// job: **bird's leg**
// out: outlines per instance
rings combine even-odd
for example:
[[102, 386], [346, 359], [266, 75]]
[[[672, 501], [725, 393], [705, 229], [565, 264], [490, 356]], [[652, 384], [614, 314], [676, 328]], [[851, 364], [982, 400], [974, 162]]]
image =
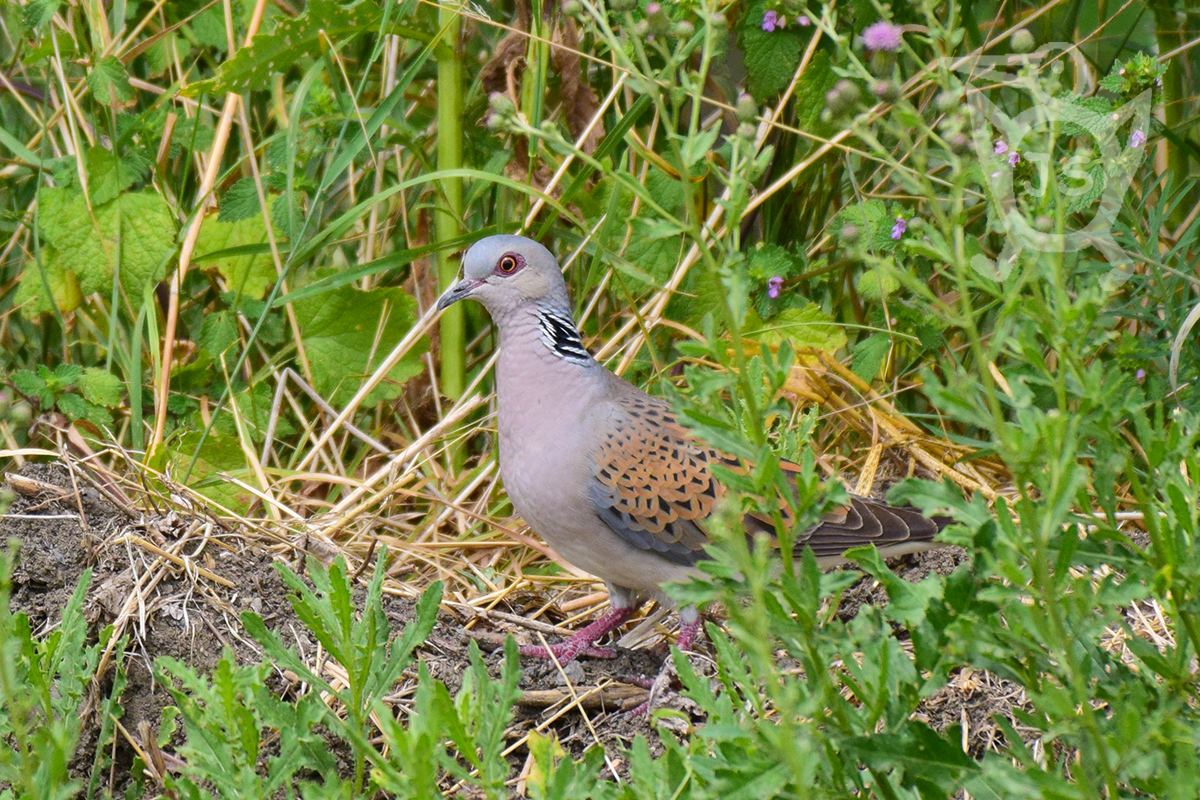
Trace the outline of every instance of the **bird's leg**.
[[537, 645], [519, 646], [518, 651], [521, 656], [537, 658], [554, 658], [561, 665], [565, 665], [581, 655], [599, 658], [615, 659], [616, 653], [614, 649], [593, 647], [594, 643], [606, 634], [620, 627], [632, 615], [633, 607], [612, 607], [601, 618], [587, 626], [562, 642], [547, 646]]
[[681, 620], [679, 632], [677, 637], [676, 646], [679, 650], [686, 652], [691, 650], [701, 626], [701, 622], [698, 618], [694, 620]]

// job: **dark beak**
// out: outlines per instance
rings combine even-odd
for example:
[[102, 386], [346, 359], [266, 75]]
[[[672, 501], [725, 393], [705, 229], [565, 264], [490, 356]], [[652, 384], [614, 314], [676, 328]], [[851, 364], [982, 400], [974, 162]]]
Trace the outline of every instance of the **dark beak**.
[[438, 311], [442, 311], [453, 304], [469, 296], [472, 291], [483, 282], [470, 280], [464, 278], [449, 288], [438, 300], [436, 306]]

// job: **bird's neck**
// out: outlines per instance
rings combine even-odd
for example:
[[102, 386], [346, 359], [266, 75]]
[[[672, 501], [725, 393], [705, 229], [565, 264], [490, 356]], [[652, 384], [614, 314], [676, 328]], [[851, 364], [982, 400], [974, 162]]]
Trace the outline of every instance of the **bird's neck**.
[[500, 339], [500, 350], [496, 371], [498, 392], [505, 394], [519, 385], [526, 392], [537, 386], [551, 393], [562, 390], [554, 387], [580, 378], [594, 370], [602, 369], [586, 349], [568, 310], [552, 306], [539, 306], [512, 311], [496, 320]]

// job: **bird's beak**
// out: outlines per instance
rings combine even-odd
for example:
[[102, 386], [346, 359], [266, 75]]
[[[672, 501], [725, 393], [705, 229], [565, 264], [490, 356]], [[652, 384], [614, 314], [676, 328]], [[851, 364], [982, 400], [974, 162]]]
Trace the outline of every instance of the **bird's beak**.
[[470, 295], [472, 291], [480, 285], [483, 281], [469, 280], [464, 278], [449, 288], [438, 300], [436, 306], [438, 311], [442, 311], [451, 305], [461, 300]]

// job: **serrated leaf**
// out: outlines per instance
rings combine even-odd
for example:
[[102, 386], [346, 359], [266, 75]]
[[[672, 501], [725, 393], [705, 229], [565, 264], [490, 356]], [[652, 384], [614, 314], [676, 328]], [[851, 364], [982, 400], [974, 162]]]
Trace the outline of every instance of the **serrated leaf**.
[[[331, 404], [338, 406], [349, 400], [362, 381], [391, 351], [411, 328], [416, 318], [416, 300], [399, 288], [383, 288], [365, 292], [347, 286], [295, 303], [293, 307], [313, 373], [314, 389]], [[388, 374], [388, 378], [371, 392], [364, 401], [367, 406], [399, 397], [404, 381], [423, 370], [419, 357], [428, 347], [428, 338], [422, 338]]]
[[17, 390], [26, 396], [35, 397], [39, 395], [46, 387], [44, 379], [34, 372], [30, 370], [18, 370], [11, 374], [11, 382]]
[[375, 32], [382, 20], [382, 9], [371, 0], [363, 0], [344, 6], [332, 0], [313, 0], [299, 16], [292, 18], [281, 17], [271, 31], [257, 33], [250, 45], [241, 49], [230, 59], [221, 64], [214, 78], [191, 84], [181, 92], [185, 95], [242, 93], [269, 85], [271, 74], [286, 72], [298, 60], [320, 51], [322, 37], [329, 39], [341, 38], [349, 34]]
[[820, 123], [820, 116], [825, 107], [825, 97], [838, 81], [838, 75], [833, 71], [831, 57], [826, 50], [818, 50], [808, 64], [796, 87], [794, 107], [797, 115], [797, 124], [800, 129], [809, 131], [826, 126]]
[[93, 204], [102, 205], [115, 199], [141, 177], [141, 168], [135, 163], [127, 163], [118, 158], [116, 154], [98, 145], [89, 148], [86, 158], [89, 194]]
[[267, 230], [261, 212], [234, 222], [223, 222], [220, 218], [209, 215], [203, 220], [197, 242], [194, 263], [203, 268], [215, 268], [222, 276], [231, 292], [253, 299], [261, 299], [267, 290], [275, 284], [276, 276], [273, 260], [269, 253], [245, 255], [210, 256], [220, 251], [250, 245], [268, 244]]
[[[55, 248], [47, 246], [42, 248], [40, 261], [29, 263], [21, 277], [14, 299], [14, 305], [22, 309], [22, 314], [29, 318], [41, 313], [50, 313], [55, 306], [64, 313], [75, 310], [83, 300], [75, 274], [64, 269]], [[49, 283], [49, 298], [45, 289]]]
[[127, 107], [136, 101], [136, 93], [131, 85], [123, 64], [115, 56], [109, 56], [96, 63], [87, 74], [87, 83], [94, 97], [101, 103], [108, 106]]
[[851, 370], [859, 377], [865, 381], [870, 382], [877, 377], [891, 346], [891, 341], [889, 335], [882, 333], [878, 333], [857, 343], [854, 347], [852, 353]]
[[256, 184], [253, 178], [242, 178], [233, 184], [224, 194], [221, 199], [218, 221], [228, 223], [234, 223], [251, 217], [261, 213]]
[[796, 348], [805, 348], [835, 352], [846, 344], [846, 335], [820, 307], [811, 302], [800, 308], [787, 308], [774, 317], [769, 325], [760, 331], [747, 334], [767, 345], [777, 345], [786, 341]]
[[769, 32], [762, 29], [762, 19], [769, 6], [765, 3], [758, 3], [747, 8], [743, 14], [739, 38], [747, 74], [747, 90], [759, 102], [766, 101], [786, 87], [798, 68], [803, 47], [801, 40], [792, 29], [784, 28]]
[[83, 370], [76, 382], [77, 387], [84, 398], [94, 404], [107, 408], [114, 408], [119, 405], [124, 386], [119, 378], [106, 370], [94, 367], [90, 367]]
[[37, 30], [51, 20], [61, 5], [62, 0], [30, 0], [25, 5], [24, 10], [25, 14], [24, 21], [26, 28], [33, 30]]
[[63, 387], [74, 385], [83, 374], [83, 368], [75, 364], [63, 363], [56, 366], [53, 372], [54, 377]]
[[78, 395], [67, 393], [57, 398], [56, 405], [60, 411], [72, 420], [83, 420], [91, 423], [102, 429], [111, 425], [112, 420], [110, 414], [104, 409], [89, 402]]
[[140, 298], [142, 287], [149, 283], [157, 283], [165, 273], [167, 260], [174, 250], [175, 221], [164, 201], [153, 191], [126, 193], [109, 203], [89, 208], [83, 194], [76, 190], [41, 189], [39, 193], [40, 210], [38, 220], [42, 235], [57, 249], [63, 264], [68, 265], [78, 278], [80, 291], [85, 295], [95, 292], [110, 292], [113, 286], [114, 270], [117, 266], [117, 240], [121, 242], [119, 266], [123, 287]]

